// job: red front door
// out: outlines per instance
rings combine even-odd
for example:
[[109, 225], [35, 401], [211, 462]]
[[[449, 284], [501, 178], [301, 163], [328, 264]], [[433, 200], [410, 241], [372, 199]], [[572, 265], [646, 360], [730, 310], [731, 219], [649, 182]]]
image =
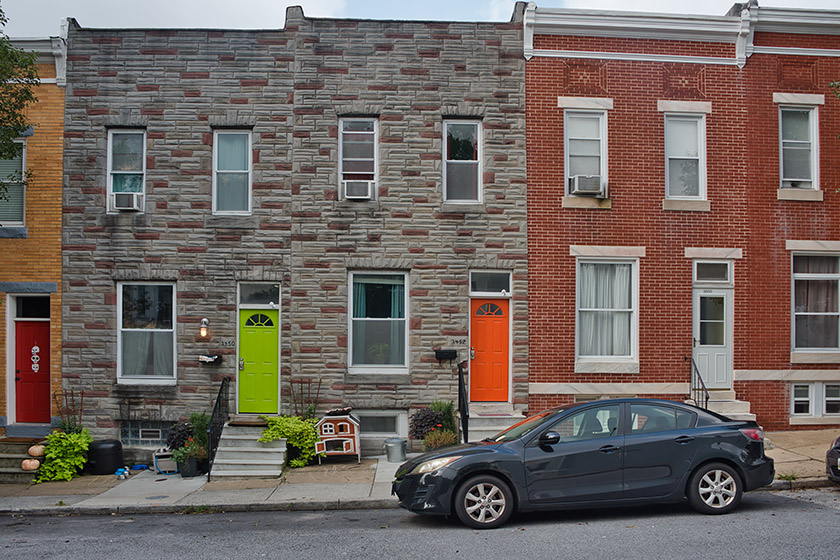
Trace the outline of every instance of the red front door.
[[471, 304], [471, 359], [469, 371], [470, 385], [470, 400], [474, 402], [480, 401], [489, 402], [507, 402], [509, 383], [508, 367], [509, 361], [509, 300], [472, 299]]
[[16, 418], [16, 422], [49, 423], [51, 419], [50, 412], [50, 323], [45, 321], [18, 321], [16, 325], [15, 340]]

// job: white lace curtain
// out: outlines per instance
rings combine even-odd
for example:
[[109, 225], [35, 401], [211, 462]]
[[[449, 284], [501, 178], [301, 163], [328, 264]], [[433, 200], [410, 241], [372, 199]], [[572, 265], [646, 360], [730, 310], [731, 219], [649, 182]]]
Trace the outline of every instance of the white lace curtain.
[[579, 356], [631, 356], [631, 329], [633, 309], [632, 286], [632, 264], [594, 263], [580, 263], [579, 282]]

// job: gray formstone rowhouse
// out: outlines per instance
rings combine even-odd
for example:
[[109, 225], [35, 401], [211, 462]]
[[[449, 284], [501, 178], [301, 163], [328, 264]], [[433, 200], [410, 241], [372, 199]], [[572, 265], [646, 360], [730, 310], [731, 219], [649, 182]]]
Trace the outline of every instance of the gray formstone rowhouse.
[[[381, 453], [377, 440], [390, 435], [406, 436], [409, 411], [435, 400], [457, 400], [457, 361], [468, 361], [470, 398], [477, 410], [516, 413], [527, 407], [528, 370], [525, 120], [522, 2], [508, 23], [480, 23], [312, 19], [292, 7], [281, 30], [89, 29], [69, 21], [64, 158], [63, 269], [63, 388], [85, 392], [83, 422], [97, 438], [119, 437], [128, 448], [156, 447], [156, 433], [193, 411], [208, 411], [223, 377], [231, 376], [234, 413], [292, 413], [301, 389], [320, 390], [318, 411], [345, 404], [361, 416], [365, 453]], [[438, 362], [436, 349], [456, 349], [458, 360]], [[200, 361], [200, 356], [220, 356], [213, 364]], [[207, 336], [199, 334], [206, 318]]]

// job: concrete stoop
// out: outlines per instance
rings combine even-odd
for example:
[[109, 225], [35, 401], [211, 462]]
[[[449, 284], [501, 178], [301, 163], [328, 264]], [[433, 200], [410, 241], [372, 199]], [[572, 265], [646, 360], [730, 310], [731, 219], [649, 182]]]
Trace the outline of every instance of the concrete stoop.
[[746, 401], [738, 401], [734, 390], [710, 390], [710, 399], [708, 405], [708, 409], [728, 417], [734, 420], [756, 420], [756, 415], [750, 412], [750, 403]]
[[[5, 438], [0, 438], [0, 483], [31, 483], [37, 475], [37, 471], [24, 471], [21, 466], [23, 459], [33, 459], [28, 453], [29, 447], [37, 443], [42, 442], [42, 438], [29, 438], [7, 437]], [[43, 462], [43, 457], [36, 458]]]
[[521, 411], [517, 411], [508, 403], [470, 403], [469, 428], [469, 441], [476, 442], [492, 436], [519, 422], [525, 418]]
[[223, 430], [212, 468], [211, 477], [280, 478], [286, 461], [286, 440], [278, 440], [266, 443], [258, 441], [264, 428], [263, 426], [235, 425], [228, 423]]

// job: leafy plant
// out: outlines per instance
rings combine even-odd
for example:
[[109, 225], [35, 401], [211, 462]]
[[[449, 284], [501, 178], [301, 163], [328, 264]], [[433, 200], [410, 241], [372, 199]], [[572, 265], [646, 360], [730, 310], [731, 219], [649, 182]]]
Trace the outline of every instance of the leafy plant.
[[187, 463], [189, 458], [194, 458], [197, 460], [202, 460], [207, 458], [207, 447], [200, 445], [194, 437], [189, 437], [183, 446], [172, 450], [172, 459], [177, 463], [182, 464]]
[[416, 439], [424, 439], [427, 434], [439, 425], [442, 426], [444, 414], [440, 411], [431, 409], [427, 407], [417, 410], [412, 416], [409, 425], [409, 433], [411, 438]]
[[310, 463], [316, 456], [315, 445], [319, 438], [316, 427], [317, 419], [304, 419], [298, 416], [283, 416], [271, 417], [261, 416], [268, 422], [268, 426], [263, 432], [258, 441], [263, 442], [269, 442], [280, 439], [286, 439], [287, 444], [300, 450], [298, 457], [290, 460], [289, 464], [293, 468], [303, 467]]
[[436, 429], [427, 433], [424, 439], [424, 446], [427, 451], [458, 444], [456, 433], [445, 429]]
[[450, 401], [434, 401], [429, 405], [429, 409], [443, 413], [442, 428], [453, 433], [457, 433], [454, 402]]
[[60, 418], [58, 430], [68, 433], [77, 433], [83, 431], [82, 418], [84, 403], [84, 392], [79, 392], [79, 400], [77, 404], [76, 393], [72, 391], [57, 391], [52, 394], [54, 403]]
[[194, 429], [192, 424], [186, 422], [182, 422], [173, 425], [170, 429], [166, 439], [166, 443], [169, 449], [174, 451], [179, 448], [184, 447], [188, 439], [194, 436]]
[[208, 448], [208, 430], [210, 418], [205, 412], [193, 412], [189, 418], [189, 422], [192, 426], [194, 431], [193, 436], [198, 444], [202, 446], [206, 449]]
[[45, 459], [40, 469], [39, 474], [35, 481], [37, 483], [55, 480], [64, 480], [68, 481], [75, 477], [84, 466], [86, 461], [86, 453], [93, 439], [86, 428], [79, 432], [70, 433], [55, 431], [46, 436], [47, 443], [45, 453]]
[[786, 481], [793, 481], [797, 479], [798, 475], [795, 473], [788, 473], [786, 474], [778, 474], [777, 477], [778, 479]]

